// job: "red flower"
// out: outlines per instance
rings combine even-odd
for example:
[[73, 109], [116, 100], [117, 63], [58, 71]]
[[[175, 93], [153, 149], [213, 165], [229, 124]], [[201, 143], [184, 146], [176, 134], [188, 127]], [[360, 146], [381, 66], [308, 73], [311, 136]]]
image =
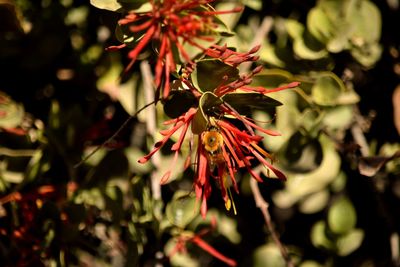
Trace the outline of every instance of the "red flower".
[[[216, 11], [209, 5], [216, 0], [166, 0], [160, 1], [154, 0], [150, 2], [152, 6], [152, 10], [147, 12], [137, 12], [133, 11], [124, 18], [119, 21], [119, 25], [123, 26], [127, 26], [132, 35], [137, 35], [141, 36], [138, 41], [128, 55], [131, 60], [130, 64], [127, 66], [126, 71], [130, 69], [141, 52], [153, 41], [152, 45], [156, 46], [155, 50], [158, 54], [158, 58], [155, 66], [155, 84], [158, 89], [163, 82], [163, 97], [166, 98], [170, 90], [170, 73], [175, 72], [177, 59], [174, 55], [174, 49], [177, 49], [181, 57], [188, 63], [192, 60], [184, 48], [186, 43], [203, 51], [207, 48], [200, 45], [200, 41], [205, 41], [214, 42], [219, 41], [212, 36], [218, 35], [217, 29], [218, 23], [216, 15], [241, 11], [242, 7], [227, 11]], [[112, 46], [108, 49], [119, 49], [127, 46], [125, 43], [119, 46]]]
[[[255, 133], [256, 130], [271, 136], [279, 135], [279, 133], [258, 126], [245, 116], [240, 114], [234, 107], [224, 100], [226, 95], [238, 91], [251, 92], [261, 96], [270, 92], [274, 92], [298, 86], [299, 82], [294, 82], [282, 87], [268, 90], [262, 87], [253, 87], [249, 86], [254, 75], [262, 69], [257, 67], [249, 74], [241, 76], [232, 82], [218, 86], [213, 92], [204, 93], [196, 89], [191, 82], [190, 75], [196, 66], [192, 64], [181, 80], [189, 89], [197, 99], [199, 107], [191, 107], [187, 112], [175, 119], [168, 121], [164, 124], [174, 124], [170, 129], [160, 132], [164, 137], [162, 141], [156, 143], [154, 150], [138, 161], [144, 163], [165, 144], [168, 140], [177, 130], [182, 128], [179, 139], [172, 147], [176, 159], [181, 146], [190, 125], [197, 124], [197, 116], [203, 117], [207, 124], [201, 131], [196, 132], [198, 136], [197, 147], [197, 155], [195, 161], [195, 171], [194, 186], [197, 199], [201, 200], [201, 213], [204, 218], [207, 211], [207, 200], [211, 193], [212, 188], [210, 182], [210, 178], [214, 178], [221, 189], [222, 197], [228, 210], [232, 207], [236, 213], [230, 190], [231, 184], [237, 193], [238, 188], [235, 176], [240, 169], [246, 169], [257, 181], [262, 182], [262, 178], [253, 170], [254, 160], [273, 172], [280, 180], [286, 180], [285, 175], [271, 164], [266, 158], [272, 160], [272, 156], [262, 149], [259, 144], [263, 137]], [[214, 46], [208, 50], [210, 55], [220, 57], [225, 63], [229, 62], [235, 66], [246, 61], [252, 61], [257, 59], [253, 54], [258, 48], [253, 49], [248, 53], [238, 53], [222, 47]], [[207, 100], [200, 100], [207, 94], [212, 95], [210, 103], [201, 103]], [[167, 171], [161, 182], [165, 182], [169, 178], [171, 171]], [[244, 96], [237, 93], [236, 97], [240, 98]]]

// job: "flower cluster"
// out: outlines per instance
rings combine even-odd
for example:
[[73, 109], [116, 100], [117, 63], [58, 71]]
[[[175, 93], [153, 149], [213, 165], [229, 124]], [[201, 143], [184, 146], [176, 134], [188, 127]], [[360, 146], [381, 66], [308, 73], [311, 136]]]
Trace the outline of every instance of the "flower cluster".
[[[197, 154], [194, 161], [195, 169], [194, 185], [196, 196], [201, 202], [201, 215], [205, 216], [207, 209], [207, 200], [212, 192], [211, 178], [215, 179], [221, 190], [223, 199], [227, 208], [230, 209], [233, 203], [229, 188], [231, 184], [237, 193], [238, 188], [235, 176], [239, 169], [246, 169], [258, 182], [263, 180], [253, 169], [254, 159], [270, 170], [280, 179], [285, 180], [285, 175], [271, 164], [266, 158], [272, 159], [271, 155], [264, 150], [259, 144], [263, 137], [255, 132], [257, 131], [272, 136], [280, 135], [278, 133], [261, 127], [256, 124], [248, 117], [242, 113], [250, 106], [254, 108], [264, 108], [271, 101], [265, 94], [299, 86], [296, 81], [285, 86], [269, 90], [262, 87], [256, 87], [250, 86], [253, 76], [262, 70], [259, 66], [248, 74], [242, 75], [236, 75], [234, 71], [231, 71], [232, 75], [223, 76], [222, 80], [213, 90], [205, 90], [194, 85], [195, 74], [200, 75], [197, 69], [201, 61], [196, 64], [192, 64], [185, 70], [180, 81], [186, 86], [180, 91], [191, 92], [196, 101], [186, 112], [164, 123], [166, 125], [171, 125], [169, 129], [160, 132], [165, 137], [155, 144], [154, 149], [138, 161], [142, 163], [147, 162], [169, 139], [175, 133], [179, 130], [181, 135], [171, 149], [175, 154], [175, 158], [171, 167], [173, 169], [181, 147], [189, 130], [197, 136]], [[214, 46], [206, 50], [206, 55], [214, 59], [207, 58], [203, 64], [223, 64], [228, 70], [235, 70], [237, 66], [246, 61], [254, 61], [258, 59], [254, 54], [260, 47], [256, 47], [245, 53], [238, 53], [225, 47]], [[172, 171], [168, 171], [162, 179], [162, 183], [167, 181]]]
[[[170, 91], [170, 74], [176, 71], [176, 64], [182, 62], [191, 62], [192, 58], [186, 50], [184, 45], [188, 45], [204, 51], [207, 49], [202, 43], [214, 43], [218, 41], [219, 30], [221, 22], [216, 15], [242, 11], [241, 7], [226, 11], [215, 11], [210, 4], [215, 0], [154, 0], [150, 2], [152, 10], [145, 12], [132, 11], [119, 21], [120, 29], [125, 29], [124, 34], [126, 36], [122, 45], [109, 47], [110, 50], [118, 49], [130, 46], [133, 39], [133, 47], [128, 55], [131, 61], [125, 70], [129, 70], [135, 62], [140, 54], [151, 44], [157, 54], [157, 59], [154, 70], [155, 74], [155, 85], [158, 89], [163, 85], [163, 97], [166, 98]], [[178, 57], [174, 51], [178, 51]]]

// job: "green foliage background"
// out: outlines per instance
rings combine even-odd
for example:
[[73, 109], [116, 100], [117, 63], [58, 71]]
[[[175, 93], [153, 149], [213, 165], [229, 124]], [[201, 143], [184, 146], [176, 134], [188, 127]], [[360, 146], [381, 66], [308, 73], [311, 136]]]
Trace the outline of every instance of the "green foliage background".
[[[132, 120], [114, 140], [81, 165], [75, 166], [97, 146], [114, 134], [127, 118], [148, 102], [144, 93], [139, 64], [135, 64], [130, 77], [118, 78], [126, 63], [126, 51], [106, 52], [104, 48], [118, 43], [114, 33], [119, 14], [110, 10], [97, 8], [86, 1], [73, 0], [7, 1], [0, 1], [0, 223], [0, 262], [6, 266], [153, 266], [157, 263], [167, 266], [222, 266], [221, 262], [193, 244], [187, 243], [188, 252], [169, 256], [179, 236], [191, 237], [203, 229], [214, 229], [202, 237], [223, 254], [236, 260], [239, 266], [278, 267], [286, 264], [265, 227], [261, 212], [256, 208], [249, 184], [249, 175], [243, 172], [239, 179], [241, 194], [234, 197], [238, 215], [226, 211], [216, 187], [209, 202], [211, 208], [205, 221], [199, 217], [192, 193], [193, 169], [175, 169], [169, 183], [161, 187], [162, 199], [155, 198], [151, 178], [163, 175], [173, 157], [165, 149], [157, 162], [140, 165], [136, 160], [150, 150], [166, 117], [161, 106], [153, 110], [157, 117], [155, 130], [149, 126], [151, 111], [145, 110]], [[398, 1], [341, 0], [297, 1], [249, 1], [242, 15], [220, 17], [237, 35], [223, 39], [243, 52], [260, 42], [260, 63], [266, 67], [255, 79], [255, 84], [270, 88], [294, 81], [301, 81], [300, 88], [275, 93], [272, 97], [284, 104], [273, 112], [257, 112], [253, 114], [262, 127], [266, 121], [283, 136], [265, 138], [264, 146], [276, 156], [276, 164], [289, 176], [286, 184], [270, 178], [259, 186], [264, 197], [270, 204], [270, 210], [275, 227], [296, 265], [304, 267], [319, 266], [400, 266], [398, 246], [400, 182], [399, 133], [393, 121], [400, 120], [393, 112], [400, 103], [392, 100], [392, 95], [399, 82], [399, 63], [400, 36], [392, 27], [400, 25]], [[105, 5], [114, 6], [119, 1], [101, 1]], [[181, 157], [177, 166], [183, 166], [185, 159]], [[99, 1], [90, 1], [99, 8]], [[218, 224], [213, 228], [213, 217]]]

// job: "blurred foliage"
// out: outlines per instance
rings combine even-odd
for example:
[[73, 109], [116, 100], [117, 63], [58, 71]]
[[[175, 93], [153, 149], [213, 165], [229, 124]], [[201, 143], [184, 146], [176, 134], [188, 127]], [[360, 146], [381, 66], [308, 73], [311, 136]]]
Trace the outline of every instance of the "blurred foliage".
[[[184, 169], [185, 158], [181, 156], [168, 184], [161, 188], [162, 198], [154, 197], [154, 177], [161, 177], [174, 158], [165, 149], [157, 160], [143, 166], [136, 161], [150, 150], [153, 140], [158, 140], [158, 123], [176, 115], [174, 106], [158, 105], [142, 112], [128, 123], [120, 134], [81, 165], [76, 165], [117, 131], [124, 121], [149, 101], [145, 93], [139, 64], [135, 64], [129, 77], [121, 77], [127, 51], [106, 52], [104, 48], [117, 43], [121, 33], [116, 27], [121, 8], [146, 7], [146, 1], [4, 0], [0, 2], [0, 141], [0, 262], [5, 266], [173, 266], [219, 266], [223, 263], [189, 240], [198, 235], [223, 254], [236, 260], [239, 266], [276, 267], [285, 266], [285, 262], [263, 225], [262, 215], [256, 208], [248, 184], [248, 174], [242, 172], [238, 180], [242, 193], [234, 198], [238, 215], [226, 211], [217, 193], [209, 200], [210, 209], [205, 220], [200, 217], [192, 186], [193, 168]], [[240, 51], [246, 51], [256, 43], [261, 42], [260, 60], [266, 68], [254, 78], [254, 84], [271, 88], [293, 81], [301, 82], [300, 88], [270, 94], [276, 101], [266, 98], [251, 105], [272, 107], [270, 112], [252, 110], [255, 122], [279, 132], [281, 136], [263, 139], [264, 145], [274, 155], [276, 163], [288, 177], [288, 181], [267, 180], [259, 186], [269, 204], [275, 226], [295, 263], [300, 267], [337, 266], [399, 266], [398, 252], [390, 249], [398, 248], [400, 187], [400, 152], [399, 134], [394, 126], [393, 106], [400, 106], [399, 102], [391, 101], [392, 93], [400, 81], [400, 40], [393, 27], [400, 24], [397, 1], [374, 1], [368, 0], [270, 1], [246, 0], [244, 13], [221, 17], [222, 24], [230, 26], [237, 35], [224, 37], [222, 43], [234, 44]], [[221, 81], [217, 78], [227, 71], [234, 78], [237, 70], [213, 61], [198, 64], [214, 73], [208, 76], [196, 72], [194, 84], [206, 91]], [[185, 250], [171, 253], [185, 237]], [[173, 94], [178, 104], [188, 98]], [[260, 167], [259, 172], [268, 178], [271, 174]], [[239, 98], [230, 96], [233, 105]], [[155, 130], [149, 124], [157, 121]], [[191, 147], [183, 147], [188, 153]]]

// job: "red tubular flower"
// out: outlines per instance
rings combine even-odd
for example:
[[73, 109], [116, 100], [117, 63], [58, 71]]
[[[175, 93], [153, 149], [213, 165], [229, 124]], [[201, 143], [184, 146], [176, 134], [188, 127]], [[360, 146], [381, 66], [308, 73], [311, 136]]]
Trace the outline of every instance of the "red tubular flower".
[[[253, 87], [249, 85], [252, 81], [252, 77], [261, 70], [260, 66], [256, 68], [249, 74], [240, 76], [236, 75], [234, 81], [217, 86], [213, 92], [208, 91], [202, 92], [194, 86], [190, 77], [196, 68], [196, 64], [190, 64], [189, 68], [184, 71], [185, 75], [180, 79], [188, 88], [186, 92], [192, 92], [197, 104], [189, 108], [186, 113], [165, 123], [174, 125], [169, 129], [160, 132], [164, 137], [162, 141], [157, 142], [154, 149], [147, 155], [138, 161], [142, 163], [146, 162], [153, 154], [157, 152], [178, 129], [182, 129], [178, 140], [172, 147], [176, 158], [183, 142], [190, 125], [193, 133], [198, 134], [197, 155], [194, 164], [195, 168], [194, 187], [197, 199], [201, 202], [200, 214], [205, 217], [207, 210], [207, 200], [211, 193], [212, 187], [210, 181], [212, 177], [221, 190], [222, 197], [228, 210], [232, 207], [236, 214], [235, 207], [230, 189], [231, 185], [238, 194], [238, 185], [235, 177], [237, 172], [241, 169], [247, 170], [257, 181], [262, 182], [260, 175], [252, 169], [257, 160], [264, 167], [271, 171], [279, 179], [286, 180], [285, 175], [271, 164], [272, 156], [259, 145], [263, 138], [257, 131], [270, 136], [276, 136], [280, 134], [272, 130], [262, 128], [247, 117], [239, 113], [240, 109], [250, 101], [254, 102], [254, 98], [261, 97], [259, 102], [250, 104], [263, 108], [265, 104], [263, 101], [274, 101], [264, 95], [270, 92], [274, 92], [298, 86], [299, 82], [293, 82], [281, 87], [269, 90], [262, 87]], [[247, 61], [252, 61], [258, 58], [252, 54], [257, 51], [258, 47], [254, 48], [247, 53], [238, 53], [221, 46], [214, 46], [207, 50], [209, 56], [218, 57], [226, 64], [236, 65]], [[242, 101], [246, 94], [238, 94], [237, 91], [250, 92], [250, 100]], [[170, 177], [170, 171], [163, 176], [162, 183]], [[179, 103], [186, 103], [181, 98]], [[168, 105], [173, 108], [173, 104]]]
[[[155, 49], [158, 54], [157, 61], [155, 65], [155, 84], [158, 89], [163, 83], [163, 97], [166, 98], [170, 90], [170, 85], [169, 74], [176, 71], [176, 61], [180, 60], [175, 58], [173, 51], [175, 47], [186, 63], [192, 60], [184, 47], [186, 43], [203, 51], [207, 49], [200, 44], [200, 41], [218, 42], [213, 36], [218, 34], [217, 30], [218, 26], [216, 15], [242, 11], [241, 7], [236, 8], [228, 11], [216, 11], [209, 5], [216, 0], [154, 0], [149, 2], [152, 6], [152, 10], [147, 12], [137, 12], [133, 11], [120, 20], [119, 25], [127, 28], [132, 35], [137, 35], [141, 36], [138, 41], [128, 55], [131, 60], [125, 71], [130, 69], [141, 52], [151, 43], [157, 47]], [[118, 49], [128, 46], [125, 44], [109, 47], [108, 49]]]

